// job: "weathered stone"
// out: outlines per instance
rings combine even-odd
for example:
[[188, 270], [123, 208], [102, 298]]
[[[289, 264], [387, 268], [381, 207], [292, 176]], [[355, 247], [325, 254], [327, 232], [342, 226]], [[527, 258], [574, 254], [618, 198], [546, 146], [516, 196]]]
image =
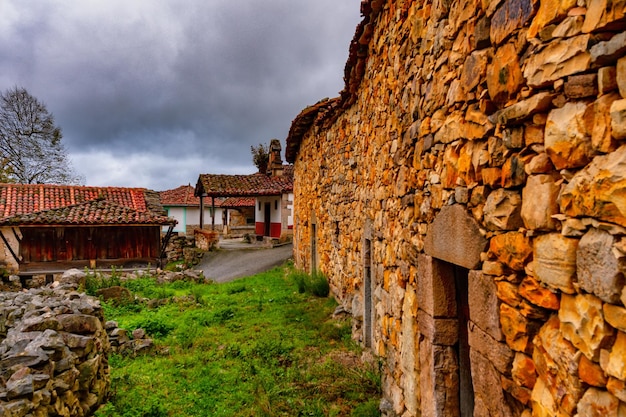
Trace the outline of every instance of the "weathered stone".
[[560, 306], [560, 299], [556, 293], [546, 288], [541, 286], [537, 280], [530, 276], [526, 276], [520, 284], [519, 289], [519, 295], [535, 305], [551, 310], [558, 310]]
[[496, 286], [492, 277], [481, 273], [477, 271], [470, 271], [468, 278], [468, 287], [469, 317], [472, 322], [489, 335], [496, 341], [503, 341], [503, 336], [500, 327], [498, 301], [496, 295]]
[[522, 193], [521, 217], [526, 228], [533, 230], [554, 230], [556, 226], [556, 222], [552, 216], [558, 213], [558, 196], [561, 188], [556, 184], [553, 177], [549, 175], [531, 175], [528, 178]]
[[489, 95], [494, 102], [504, 104], [519, 91], [523, 82], [523, 77], [520, 66], [518, 53], [513, 43], [508, 43], [497, 49], [494, 57], [490, 65], [488, 66], [486, 76]]
[[498, 280], [496, 283], [496, 294], [498, 299], [512, 307], [517, 307], [521, 304], [522, 300], [519, 293], [519, 288], [517, 284], [508, 281]]
[[552, 110], [548, 117], [545, 133], [545, 148], [553, 163], [556, 169], [573, 168], [585, 165], [590, 161], [592, 152], [591, 149], [591, 138], [585, 128], [584, 117], [587, 106], [583, 101], [576, 103], [567, 103], [561, 108]]
[[598, 298], [588, 294], [585, 295], [581, 294], [574, 296], [563, 294], [561, 298], [561, 303], [558, 315], [561, 322], [561, 331], [564, 337], [568, 340], [584, 354], [589, 360], [597, 360], [599, 357], [600, 350], [612, 337], [614, 333], [612, 328], [606, 324], [602, 312], [602, 302]]
[[458, 412], [458, 393], [459, 387], [457, 358], [453, 347], [432, 345], [427, 339], [423, 339], [420, 343], [419, 351], [420, 361], [420, 383], [421, 411], [423, 416], [438, 416], [453, 415]]
[[567, 10], [573, 6], [571, 5], [576, 3], [572, 0], [545, 0], [540, 2], [539, 3], [539, 8], [531, 24], [527, 35], [529, 38], [533, 38], [548, 25], [566, 16], [567, 14]]
[[576, 16], [569, 16], [559, 23], [552, 33], [552, 36], [556, 38], [567, 38], [572, 37], [578, 35], [582, 32], [582, 28], [584, 21], [583, 16], [578, 15]]
[[600, 390], [596, 388], [589, 388], [582, 397], [578, 405], [578, 412], [577, 416], [582, 417], [618, 417], [619, 404], [619, 400], [608, 392]]
[[497, 123], [505, 125], [518, 123], [531, 116], [537, 113], [547, 111], [551, 106], [554, 95], [548, 92], [540, 92], [527, 99], [518, 102], [498, 111], [489, 117], [492, 123]]
[[467, 119], [462, 112], [454, 112], [447, 117], [444, 125], [434, 134], [434, 142], [447, 144], [459, 139], [475, 140], [487, 137], [488, 133], [493, 129], [492, 123], [488, 119], [486, 124], [481, 123], [477, 123]]
[[516, 30], [524, 26], [533, 15], [535, 2], [528, 0], [504, 0], [493, 15], [491, 19], [490, 36], [492, 44], [498, 45], [512, 33]]
[[460, 204], [443, 207], [429, 228], [425, 240], [424, 250], [428, 255], [468, 269], [475, 269], [480, 261], [480, 254], [484, 249], [487, 242], [480, 232], [478, 225], [474, 219], [468, 215], [465, 208]]
[[604, 373], [600, 365], [588, 359], [586, 356], [582, 355], [579, 362], [578, 370], [578, 374], [580, 378], [583, 382], [592, 386], [601, 387], [605, 387], [607, 383], [607, 378]]
[[99, 289], [95, 292], [97, 296], [102, 297], [103, 300], [107, 301], [111, 300], [118, 301], [129, 300], [132, 298], [131, 293], [127, 288], [119, 286], [114, 286], [106, 288]]
[[487, 69], [488, 55], [487, 51], [476, 51], [467, 58], [464, 63], [460, 78], [460, 84], [464, 92], [467, 93], [474, 89], [484, 78]]
[[584, 392], [584, 388], [578, 376], [578, 364], [581, 353], [568, 341], [563, 336], [559, 330], [560, 324], [557, 316], [552, 316], [540, 329], [534, 341], [533, 359], [538, 374], [538, 378], [533, 391], [533, 409], [544, 409], [554, 412], [545, 416], [571, 415]]
[[554, 166], [551, 161], [548, 155], [544, 152], [539, 154], [532, 157], [528, 163], [526, 163], [524, 167], [526, 172], [528, 175], [539, 174], [546, 174], [554, 171]]
[[95, 333], [103, 328], [100, 320], [96, 317], [83, 314], [64, 314], [57, 316], [58, 320], [61, 325], [63, 330], [72, 333], [80, 334]]
[[502, 140], [504, 145], [509, 149], [520, 149], [524, 147], [524, 129], [521, 127], [513, 127], [505, 129], [502, 133], [503, 135]]
[[626, 308], [619, 306], [607, 303], [603, 304], [603, 312], [605, 320], [613, 327], [623, 332], [626, 332]]
[[625, 283], [624, 276], [619, 264], [619, 260], [613, 251], [614, 237], [609, 233], [600, 229], [591, 228], [580, 240], [577, 250], [576, 256], [577, 276], [580, 287], [586, 291], [595, 295], [607, 303], [618, 303], [621, 295], [621, 290]]
[[433, 317], [445, 317], [450, 318], [457, 317], [454, 275], [450, 265], [435, 261], [429, 256], [420, 254], [418, 259], [417, 282], [417, 287], [421, 290], [417, 292], [418, 306], [428, 314]]
[[531, 341], [533, 336], [533, 329], [528, 320], [515, 309], [503, 303], [500, 306], [500, 320], [502, 331], [505, 337], [507, 344], [512, 350], [520, 352], [526, 352], [529, 350]]
[[512, 365], [511, 375], [514, 381], [521, 386], [531, 389], [534, 387], [537, 378], [536, 369], [534, 363], [530, 357], [520, 352], [516, 352]]
[[[609, 69], [605, 71], [607, 80], [608, 88], [613, 87], [611, 90], [614, 89], [613, 84], [617, 87], [622, 98], [626, 99], [626, 57], [618, 59], [616, 67], [608, 67]], [[603, 69], [599, 69], [599, 74], [603, 73]]]
[[593, 103], [588, 106], [584, 116], [587, 132], [591, 132], [591, 143], [594, 150], [603, 153], [608, 153], [614, 151], [617, 147], [617, 143], [612, 136], [611, 122], [612, 123], [610, 110], [612, 103], [619, 98], [619, 94], [613, 93], [601, 97]]
[[[475, 404], [474, 415], [492, 415], [497, 412], [503, 417], [512, 417], [514, 414], [504, 396], [499, 372], [495, 368], [489, 359], [474, 350], [470, 350], [470, 354], [471, 370], [481, 370], [478, 372], [472, 372], [472, 382], [474, 393], [474, 398]], [[441, 414], [444, 415], [458, 415], [458, 411], [453, 414]]]
[[569, 294], [574, 293], [573, 280], [576, 270], [576, 251], [578, 243], [577, 239], [568, 238], [557, 233], [550, 233], [536, 238], [534, 244], [534, 268], [535, 278], [548, 287], [562, 291]]
[[64, 272], [60, 280], [61, 284], [72, 284], [80, 286], [85, 284], [86, 275], [85, 272], [75, 268], [73, 268]]
[[520, 212], [522, 204], [522, 199], [517, 191], [511, 191], [502, 189], [498, 189], [490, 193], [484, 207], [484, 220], [488, 229], [493, 230], [516, 230], [523, 225], [522, 220], [520, 216]]
[[516, 153], [507, 159], [502, 167], [502, 176], [501, 187], [508, 188], [517, 187], [523, 184], [526, 180], [525, 165], [522, 159]]
[[571, 99], [579, 99], [598, 95], [597, 74], [585, 74], [581, 75], [569, 76], [564, 86], [564, 91], [567, 97]]
[[600, 364], [605, 373], [622, 381], [626, 381], [626, 361], [623, 360], [626, 356], [626, 333], [617, 330], [617, 337], [614, 343], [609, 349], [603, 350], [600, 356]]
[[420, 333], [425, 337], [429, 339], [432, 344], [437, 345], [453, 346], [458, 342], [459, 328], [458, 319], [448, 319], [434, 318], [422, 310], [418, 310], [418, 320]]
[[589, 165], [574, 175], [562, 193], [560, 202], [561, 212], [572, 217], [593, 217], [603, 221], [615, 223], [622, 226], [626, 226], [626, 202], [624, 198], [626, 187], [626, 146], [622, 146], [611, 154], [595, 157]]
[[[606, 384], [607, 390], [621, 401], [626, 403], [626, 382], [620, 380], [616, 378], [611, 377], [610, 376]], [[626, 404], [620, 404], [623, 408], [618, 415], [620, 417], [626, 414]]]
[[620, 99], [622, 100], [617, 100], [612, 103], [610, 108], [611, 126], [611, 131], [612, 137], [618, 140], [622, 140], [626, 139], [626, 99]]
[[[544, 125], [527, 124], [524, 129], [524, 144], [527, 146], [538, 144], [544, 144]], [[548, 171], [542, 171], [543, 173]], [[530, 174], [531, 172], [526, 171]]]
[[[530, 401], [531, 395], [531, 390], [527, 388], [521, 386], [515, 382], [513, 380], [503, 376], [501, 378], [502, 388], [514, 398], [522, 404], [527, 406]], [[524, 414], [521, 415], [524, 416]]]
[[513, 353], [509, 347], [504, 343], [496, 340], [476, 326], [469, 326], [469, 344], [472, 349], [474, 349], [490, 360], [493, 365], [499, 372], [504, 374], [508, 372], [513, 358]]
[[618, 59], [622, 58], [626, 52], [626, 32], [622, 32], [612, 37], [609, 41], [600, 42], [592, 46], [589, 50], [591, 61], [596, 67], [610, 65], [614, 65]]
[[585, 20], [583, 28], [583, 31], [587, 33], [593, 31], [616, 28], [623, 28], [623, 21], [625, 11], [621, 2], [608, 0], [595, 0], [587, 4], [588, 9], [585, 15]]
[[[603, 67], [598, 70], [598, 89], [601, 94], [606, 94], [613, 91], [618, 89], [617, 74], [616, 67], [610, 66], [606, 67]], [[623, 60], [625, 69], [626, 71], [626, 60]], [[618, 68], [620, 67], [620, 63], [622, 60], [618, 60]], [[624, 85], [625, 93], [626, 91], [626, 85]]]
[[482, 269], [483, 274], [485, 274], [495, 276], [499, 276], [504, 274], [504, 269], [503, 265], [499, 262], [489, 261], [487, 260], [483, 262]]
[[489, 250], [489, 254], [496, 258], [501, 262], [516, 271], [522, 271], [527, 261], [531, 256], [533, 252], [529, 239], [520, 232], [510, 232], [494, 236], [490, 241]]
[[524, 77], [526, 78], [528, 85], [534, 88], [539, 88], [547, 85], [557, 80], [573, 74], [585, 72], [591, 66], [591, 56], [588, 49], [588, 45], [590, 39], [589, 35], [582, 35], [571, 38], [562, 40], [555, 40], [542, 50], [528, 58], [524, 71]]

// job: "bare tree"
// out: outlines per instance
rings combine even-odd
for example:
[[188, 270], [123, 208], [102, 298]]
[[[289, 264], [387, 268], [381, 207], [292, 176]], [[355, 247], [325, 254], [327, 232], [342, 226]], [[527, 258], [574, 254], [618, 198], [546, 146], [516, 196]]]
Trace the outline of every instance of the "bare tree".
[[49, 113], [44, 104], [31, 95], [23, 88], [16, 87], [6, 91], [0, 95], [0, 159], [3, 163], [1, 168], [0, 178], [5, 177], [9, 181], [21, 183], [43, 183], [76, 184], [83, 182], [81, 176], [77, 175], [71, 165], [64, 147], [61, 142], [62, 136], [60, 127], [55, 126], [53, 115]]

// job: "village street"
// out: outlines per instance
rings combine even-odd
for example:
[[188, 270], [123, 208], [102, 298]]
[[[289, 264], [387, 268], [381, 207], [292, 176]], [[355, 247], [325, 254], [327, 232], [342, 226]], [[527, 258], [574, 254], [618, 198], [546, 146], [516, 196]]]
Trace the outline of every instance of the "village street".
[[263, 272], [281, 264], [288, 259], [292, 257], [293, 249], [292, 243], [272, 248], [264, 248], [249, 244], [240, 243], [236, 241], [232, 242], [222, 241], [221, 249], [216, 251], [207, 252], [204, 256], [200, 264], [195, 268], [202, 270], [205, 277], [212, 279], [216, 282], [221, 283]]

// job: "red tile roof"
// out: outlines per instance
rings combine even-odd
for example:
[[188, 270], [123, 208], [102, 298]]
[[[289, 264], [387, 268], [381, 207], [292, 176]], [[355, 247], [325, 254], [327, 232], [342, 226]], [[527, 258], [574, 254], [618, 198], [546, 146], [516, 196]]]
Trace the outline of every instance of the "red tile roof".
[[[174, 206], [179, 207], [199, 207], [200, 203], [200, 198], [195, 196], [194, 193], [195, 189], [190, 185], [184, 185], [172, 190], [160, 191], [158, 192], [160, 196], [161, 202], [164, 207], [170, 207]], [[215, 198], [215, 207], [223, 207], [225, 199], [220, 197]], [[251, 206], [254, 206], [254, 200], [252, 202]], [[205, 206], [207, 203], [205, 200]]]
[[103, 187], [93, 187], [39, 184], [0, 184], [0, 224], [9, 225], [27, 224], [68, 225], [159, 224], [171, 224], [174, 220], [167, 218], [155, 192], [141, 188]]
[[161, 202], [164, 206], [200, 206], [200, 199], [194, 195], [194, 188], [190, 185], [184, 185], [177, 188], [163, 191], [159, 191]]
[[293, 166], [286, 165], [282, 176], [271, 176], [259, 173], [248, 175], [232, 175], [200, 174], [196, 188], [195, 194], [218, 197], [251, 197], [258, 196], [279, 195], [293, 191]]
[[221, 206], [227, 208], [255, 207], [255, 198], [239, 197], [231, 197], [223, 200]]

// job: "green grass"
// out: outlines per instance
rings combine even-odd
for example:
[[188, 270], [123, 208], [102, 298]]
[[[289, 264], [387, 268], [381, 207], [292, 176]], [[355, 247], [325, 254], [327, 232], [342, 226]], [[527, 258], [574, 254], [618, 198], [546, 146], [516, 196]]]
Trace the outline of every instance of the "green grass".
[[96, 413], [97, 417], [133, 416], [348, 416], [361, 417], [380, 416], [377, 407], [381, 391], [378, 364], [359, 364], [360, 348], [351, 341], [351, 322], [331, 319], [336, 303], [332, 298], [315, 296], [308, 292], [300, 292], [293, 278], [293, 267], [285, 266], [251, 277], [224, 284], [179, 283], [156, 285], [154, 280], [143, 278], [132, 284], [123, 283], [140, 298], [167, 295], [168, 302], [152, 309], [136, 301], [121, 305], [104, 304], [106, 320], [117, 320], [121, 328], [131, 330], [141, 326], [155, 339], [157, 346], [153, 354], [134, 357], [111, 356], [112, 397], [109, 402]]

